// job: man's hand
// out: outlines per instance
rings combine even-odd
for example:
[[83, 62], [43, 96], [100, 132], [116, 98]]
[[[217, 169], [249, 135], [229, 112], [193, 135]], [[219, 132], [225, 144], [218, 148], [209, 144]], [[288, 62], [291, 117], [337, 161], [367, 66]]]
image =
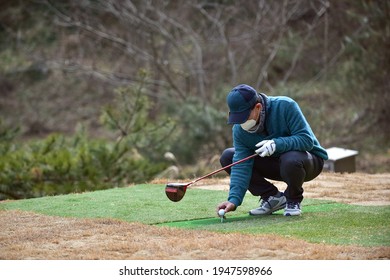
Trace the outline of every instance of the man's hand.
[[264, 140], [255, 145], [258, 148], [260, 148], [254, 151], [261, 157], [270, 156], [275, 152], [276, 148], [275, 142], [272, 140]]
[[235, 211], [236, 209], [236, 205], [228, 201], [226, 201], [218, 205], [216, 211], [218, 216], [218, 213], [220, 209], [224, 209], [225, 211], [225, 213], [232, 211]]

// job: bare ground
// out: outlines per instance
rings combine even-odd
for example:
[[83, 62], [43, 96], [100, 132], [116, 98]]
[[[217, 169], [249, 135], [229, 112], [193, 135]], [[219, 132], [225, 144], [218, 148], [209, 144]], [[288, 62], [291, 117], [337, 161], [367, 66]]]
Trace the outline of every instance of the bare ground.
[[[280, 259], [390, 259], [390, 247], [341, 246], [322, 244], [313, 244], [298, 239], [281, 237], [273, 235], [226, 234], [192, 230], [186, 230], [164, 227], [151, 226], [138, 223], [130, 223], [109, 219], [82, 219], [50, 217], [33, 213], [17, 211], [0, 211], [0, 259], [59, 259], [63, 260], [74, 259], [138, 259]], [[306, 197], [336, 200], [340, 202], [367, 205], [390, 205], [390, 174], [338, 174], [324, 173], [313, 181], [304, 184]], [[196, 188], [228, 189], [228, 179], [211, 179], [197, 183]], [[276, 183], [283, 191], [284, 184]]]

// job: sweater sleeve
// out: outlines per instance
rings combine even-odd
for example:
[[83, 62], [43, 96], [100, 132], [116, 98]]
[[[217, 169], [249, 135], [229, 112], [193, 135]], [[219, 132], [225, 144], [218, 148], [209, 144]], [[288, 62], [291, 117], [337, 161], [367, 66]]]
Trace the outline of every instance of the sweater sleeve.
[[[253, 163], [254, 161], [252, 158], [239, 164], [232, 166], [231, 170], [230, 179], [230, 188], [229, 192], [228, 201], [232, 203], [237, 207], [241, 205], [249, 185], [252, 174]], [[253, 150], [246, 146], [242, 140], [239, 129], [236, 126], [236, 130], [233, 126], [233, 138], [235, 150], [235, 153], [233, 158], [233, 162], [240, 160], [253, 154]]]
[[282, 120], [287, 124], [288, 136], [278, 137], [274, 139], [276, 147], [276, 151], [278, 154], [293, 150], [298, 151], [309, 151], [313, 148], [314, 142], [311, 129], [303, 114], [301, 110], [296, 102], [291, 102], [285, 107], [284, 118], [286, 119]]

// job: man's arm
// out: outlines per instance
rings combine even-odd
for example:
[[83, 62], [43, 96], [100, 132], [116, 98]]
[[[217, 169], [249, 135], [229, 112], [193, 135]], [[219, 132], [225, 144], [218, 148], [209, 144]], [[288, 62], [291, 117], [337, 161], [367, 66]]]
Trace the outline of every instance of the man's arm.
[[[230, 181], [230, 187], [228, 199], [229, 202], [232, 203], [237, 207], [242, 204], [245, 194], [249, 186], [250, 179], [252, 175], [252, 171], [254, 159], [250, 159], [249, 160], [236, 165], [231, 168]], [[233, 158], [233, 162], [240, 160], [253, 154], [253, 150], [245, 146], [243, 136], [240, 134], [239, 127], [233, 126], [233, 140], [235, 149], [235, 153]]]
[[298, 151], [309, 151], [313, 148], [314, 142], [313, 135], [312, 131], [301, 110], [296, 102], [290, 102], [285, 110], [285, 121], [288, 127], [290, 136], [278, 137], [273, 139], [275, 143], [277, 153], [282, 153], [293, 150]]

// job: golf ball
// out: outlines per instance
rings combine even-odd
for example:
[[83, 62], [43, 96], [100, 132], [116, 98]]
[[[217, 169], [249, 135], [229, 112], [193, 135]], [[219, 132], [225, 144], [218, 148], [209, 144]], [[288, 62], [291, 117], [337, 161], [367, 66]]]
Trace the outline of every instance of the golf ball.
[[223, 209], [221, 209], [218, 211], [218, 215], [221, 217], [223, 217], [225, 214], [225, 210]]

